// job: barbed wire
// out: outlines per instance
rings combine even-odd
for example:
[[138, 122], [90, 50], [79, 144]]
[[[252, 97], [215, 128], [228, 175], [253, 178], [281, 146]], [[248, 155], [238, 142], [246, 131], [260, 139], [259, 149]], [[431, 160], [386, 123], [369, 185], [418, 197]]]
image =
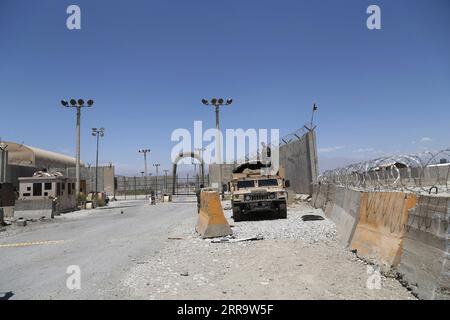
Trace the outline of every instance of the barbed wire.
[[425, 192], [429, 193], [450, 192], [450, 188], [448, 181], [450, 177], [450, 148], [434, 152], [428, 151], [415, 154], [400, 154], [382, 157], [349, 165], [344, 167], [326, 171], [318, 177], [318, 181], [322, 183], [332, 183], [338, 185], [370, 190], [403, 190], [421, 193]]
[[[306, 134], [310, 131], [307, 123], [303, 127], [296, 129], [296, 130], [281, 137], [277, 140], [269, 142], [266, 146], [273, 150], [282, 146], [282, 145], [286, 145], [292, 142], [303, 139]], [[258, 149], [254, 151], [250, 154], [242, 157], [237, 161], [238, 164], [243, 162], [255, 160], [260, 159], [261, 154], [262, 150], [258, 147]]]

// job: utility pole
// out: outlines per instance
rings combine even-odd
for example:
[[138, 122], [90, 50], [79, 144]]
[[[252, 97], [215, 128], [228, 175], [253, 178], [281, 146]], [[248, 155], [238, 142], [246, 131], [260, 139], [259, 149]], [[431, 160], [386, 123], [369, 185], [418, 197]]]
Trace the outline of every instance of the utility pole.
[[216, 162], [219, 166], [219, 186], [218, 190], [220, 194], [222, 191], [222, 157], [220, 141], [220, 131], [219, 110], [220, 106], [226, 105], [230, 105], [234, 101], [230, 98], [228, 98], [225, 103], [223, 98], [218, 98], [220, 99], [214, 98], [213, 98], [210, 103], [207, 99], [202, 99], [202, 103], [205, 105], [211, 105], [215, 107], [216, 123]]
[[158, 194], [158, 169], [160, 165], [159, 163], [156, 163], [152, 165], [156, 167], [156, 180], [155, 185], [156, 183], [155, 191], [156, 197]]
[[76, 100], [71, 98], [70, 103], [66, 100], [61, 100], [61, 105], [67, 108], [69, 107], [73, 107], [77, 109], [76, 128], [76, 198], [77, 204], [79, 199], [81, 179], [80, 178], [80, 129], [81, 107], [91, 107], [95, 103], [91, 98], [87, 102], [87, 106], [84, 105], [84, 99], [80, 99]]
[[167, 170], [163, 170], [165, 175], [164, 186], [165, 193], [167, 193], [167, 179], [168, 171], [170, 170], [165, 169]]
[[150, 153], [150, 149], [139, 149], [138, 151], [139, 153], [143, 153], [144, 157], [144, 176], [145, 176], [144, 180], [146, 193], [146, 198], [147, 196], [147, 178], [148, 174], [147, 167], [147, 153]]
[[92, 128], [92, 135], [97, 137], [97, 144], [96, 159], [95, 178], [95, 193], [97, 197], [98, 189], [98, 164], [99, 146], [99, 138], [104, 136], [104, 132], [105, 130], [103, 127], [99, 129], [95, 128]]

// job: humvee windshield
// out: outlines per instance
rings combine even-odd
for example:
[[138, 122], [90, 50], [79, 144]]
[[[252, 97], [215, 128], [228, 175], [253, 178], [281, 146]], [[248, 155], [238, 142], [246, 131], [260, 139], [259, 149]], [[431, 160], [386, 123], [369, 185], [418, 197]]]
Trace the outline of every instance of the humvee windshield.
[[259, 187], [272, 186], [277, 186], [278, 184], [278, 183], [277, 179], [265, 179], [263, 180], [259, 180], [258, 183]]
[[243, 181], [238, 181], [237, 184], [238, 189], [245, 188], [250, 188], [255, 186], [255, 181], [251, 180], [245, 180]]

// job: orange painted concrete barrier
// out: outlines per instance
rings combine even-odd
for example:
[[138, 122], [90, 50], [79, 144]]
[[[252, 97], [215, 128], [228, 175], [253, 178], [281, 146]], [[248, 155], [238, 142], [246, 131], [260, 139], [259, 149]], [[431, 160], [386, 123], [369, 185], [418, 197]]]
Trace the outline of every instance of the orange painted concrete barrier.
[[359, 221], [351, 242], [351, 248], [357, 251], [358, 256], [374, 262], [380, 265], [384, 270], [388, 270], [392, 267], [398, 265], [402, 253], [403, 239], [405, 234], [408, 217], [408, 210], [412, 208], [416, 205], [417, 199], [416, 195], [400, 192], [362, 192], [360, 203]]
[[218, 191], [201, 191], [200, 196], [200, 210], [196, 229], [199, 234], [204, 238], [211, 238], [224, 236], [232, 234], [232, 231], [224, 215]]

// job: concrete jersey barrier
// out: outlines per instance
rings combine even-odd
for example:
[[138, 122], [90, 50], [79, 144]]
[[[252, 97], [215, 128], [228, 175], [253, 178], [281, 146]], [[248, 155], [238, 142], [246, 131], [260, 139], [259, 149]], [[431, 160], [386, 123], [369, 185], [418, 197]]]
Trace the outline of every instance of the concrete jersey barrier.
[[313, 192], [312, 205], [317, 208], [325, 208], [325, 215], [336, 224], [339, 242], [345, 247], [349, 247], [356, 250], [358, 256], [381, 266], [384, 271], [389, 271], [393, 266], [406, 286], [421, 299], [450, 299], [450, 197], [427, 195], [418, 196], [413, 194], [400, 192], [363, 192], [329, 184], [313, 184]]
[[198, 220], [196, 229], [199, 234], [204, 238], [210, 238], [231, 235], [232, 231], [224, 215], [218, 191], [201, 191], [200, 196], [200, 211], [198, 216]]
[[325, 211], [326, 216], [332, 220], [336, 224], [336, 228], [338, 232], [338, 240], [342, 246], [347, 247], [350, 245], [359, 219], [360, 207], [360, 200], [361, 192], [337, 186], [334, 193], [334, 200], [327, 203]]
[[450, 299], [450, 256], [449, 252], [450, 246], [449, 240], [450, 234], [449, 224], [450, 218], [450, 197], [420, 195], [417, 206], [410, 210], [406, 230], [403, 246], [403, 252], [400, 263], [397, 270], [413, 292], [421, 299]]
[[33, 219], [47, 218], [49, 219], [54, 217], [56, 206], [52, 199], [44, 198], [43, 199], [23, 200], [16, 200], [15, 204], [14, 213], [14, 218]]
[[351, 244], [351, 248], [356, 251], [358, 256], [367, 260], [373, 261], [381, 266], [385, 271], [394, 266], [398, 265], [402, 251], [403, 239], [405, 232], [405, 228], [408, 218], [408, 210], [414, 207], [417, 201], [417, 197], [413, 194], [398, 192], [361, 192], [359, 220]]
[[320, 208], [325, 209], [326, 203], [327, 203], [328, 191], [330, 185], [328, 184], [317, 184], [313, 185], [313, 190], [312, 205], [316, 208]]

